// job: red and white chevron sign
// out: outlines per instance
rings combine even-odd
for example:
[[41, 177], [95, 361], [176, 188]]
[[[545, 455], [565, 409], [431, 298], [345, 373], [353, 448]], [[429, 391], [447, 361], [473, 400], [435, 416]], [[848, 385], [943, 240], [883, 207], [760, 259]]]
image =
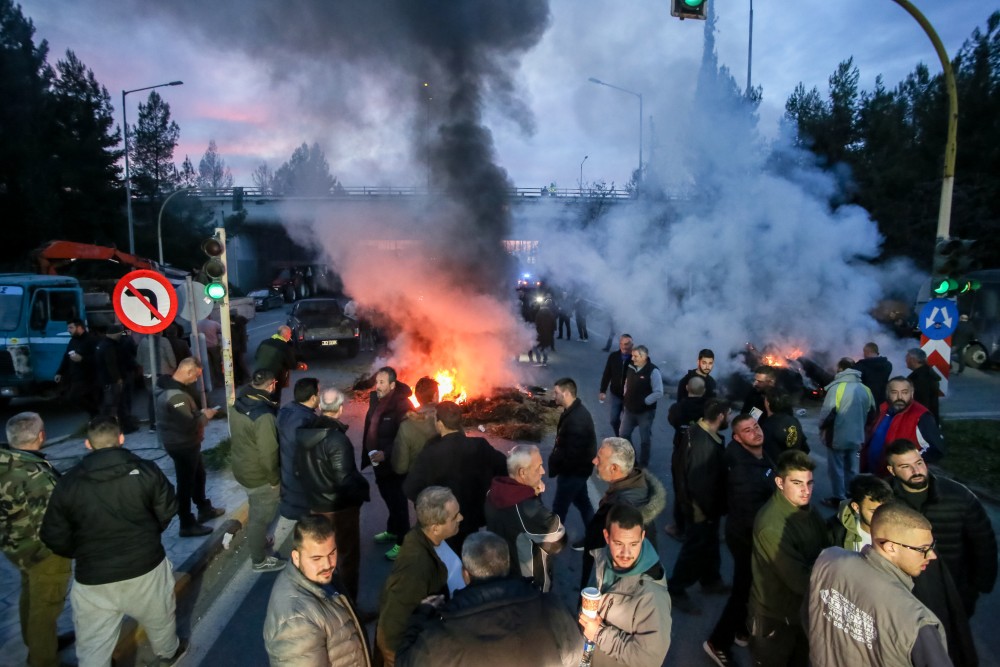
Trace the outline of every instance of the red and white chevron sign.
[[946, 396], [947, 394], [951, 363], [951, 336], [940, 340], [929, 339], [925, 335], [921, 335], [921, 349], [926, 353], [928, 365], [936, 371], [940, 377], [940, 396]]

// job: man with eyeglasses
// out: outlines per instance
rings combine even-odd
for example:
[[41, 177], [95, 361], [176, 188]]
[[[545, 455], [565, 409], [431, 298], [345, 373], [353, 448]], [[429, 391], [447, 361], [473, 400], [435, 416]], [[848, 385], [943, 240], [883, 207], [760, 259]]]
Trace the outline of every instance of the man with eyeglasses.
[[861, 552], [851, 552], [835, 546], [824, 550], [816, 561], [810, 578], [808, 605], [806, 610], [811, 664], [815, 667], [847, 665], [912, 665], [916, 667], [945, 666], [953, 664], [947, 653], [945, 632], [938, 617], [912, 594], [913, 583], [937, 557], [930, 522], [916, 510], [900, 502], [891, 502], [878, 507], [872, 518], [872, 544], [864, 547]]

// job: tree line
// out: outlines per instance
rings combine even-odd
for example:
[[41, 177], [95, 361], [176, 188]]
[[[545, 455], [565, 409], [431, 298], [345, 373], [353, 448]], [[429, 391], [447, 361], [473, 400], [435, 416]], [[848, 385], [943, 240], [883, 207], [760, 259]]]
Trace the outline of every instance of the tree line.
[[[21, 230], [7, 235], [0, 258], [0, 269], [30, 270], [29, 251], [54, 238], [128, 248], [128, 229], [125, 211], [124, 142], [109, 92], [71, 49], [52, 65], [47, 40], [35, 41], [35, 25], [12, 0], [0, 0], [0, 99], [4, 100], [0, 107], [0, 208], [9, 230]], [[164, 199], [179, 188], [219, 189], [232, 187], [234, 179], [213, 138], [197, 165], [186, 155], [178, 168], [173, 157], [180, 137], [180, 127], [171, 117], [170, 105], [153, 89], [138, 107], [138, 120], [128, 128], [129, 160], [137, 254], [156, 257], [156, 222]], [[274, 172], [264, 163], [253, 174], [254, 185], [276, 194], [321, 194], [340, 188], [318, 144], [303, 144]], [[197, 198], [177, 196], [163, 212], [165, 260], [181, 267], [201, 264], [200, 240], [219, 222]], [[226, 222], [239, 222], [242, 216], [234, 216]]]
[[[924, 268], [930, 268], [939, 206], [944, 155], [947, 136], [948, 98], [943, 73], [932, 77], [927, 66], [921, 63], [897, 85], [890, 89], [879, 75], [872, 90], [859, 90], [859, 70], [848, 57], [830, 77], [827, 93], [799, 84], [785, 104], [785, 129], [793, 132], [793, 140], [810, 151], [822, 165], [838, 174], [843, 186], [833, 205], [858, 204], [870, 212], [885, 238], [883, 257], [909, 256]], [[982, 28], [977, 27], [952, 60], [957, 85], [959, 110], [956, 172], [950, 236], [977, 240], [976, 251], [985, 268], [1000, 267], [1000, 179], [1000, 52], [1000, 11], [991, 14]]]

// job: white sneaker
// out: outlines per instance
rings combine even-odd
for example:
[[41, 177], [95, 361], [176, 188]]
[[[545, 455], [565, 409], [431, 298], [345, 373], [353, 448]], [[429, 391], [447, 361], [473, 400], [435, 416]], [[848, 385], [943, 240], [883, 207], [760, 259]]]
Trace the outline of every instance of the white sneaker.
[[264, 560], [258, 563], [252, 563], [252, 570], [259, 573], [280, 571], [286, 566], [287, 562], [279, 559], [273, 556], [267, 556]]

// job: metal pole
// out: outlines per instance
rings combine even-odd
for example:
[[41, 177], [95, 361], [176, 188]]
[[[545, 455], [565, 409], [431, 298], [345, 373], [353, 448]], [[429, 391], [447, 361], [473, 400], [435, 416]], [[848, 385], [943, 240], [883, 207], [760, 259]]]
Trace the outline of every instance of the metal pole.
[[752, 88], [752, 80], [751, 76], [752, 70], [752, 46], [753, 24], [753, 0], [750, 0], [749, 23], [748, 50], [747, 81], [745, 95], [749, 95]]
[[128, 139], [129, 133], [127, 120], [126, 101], [126, 96], [128, 91], [122, 90], [122, 105], [124, 136], [125, 160], [125, 176], [128, 230], [129, 234], [129, 252], [134, 255], [135, 251], [135, 247], [132, 204], [129, 153]]
[[175, 195], [191, 190], [193, 188], [187, 187], [176, 190], [170, 194], [164, 201], [159, 211], [157, 222], [157, 231], [159, 254], [159, 260], [161, 267], [164, 263], [164, 258], [162, 238], [162, 218], [166, 205]]
[[[185, 279], [188, 296], [188, 303], [191, 327], [191, 334], [193, 353], [194, 357], [199, 361], [204, 372], [205, 365], [204, 360], [201, 355], [201, 348], [197, 322], [197, 315], [195, 303], [195, 294], [192, 277], [188, 274]], [[205, 381], [203, 372], [198, 380], [201, 393], [201, 409], [207, 409], [207, 395]]]
[[[227, 269], [227, 285], [220, 308], [220, 316], [224, 380], [226, 400], [227, 405], [231, 407], [235, 402], [235, 392], [233, 368], [233, 359], [231, 335], [231, 325], [228, 282], [228, 267]], [[215, 232], [224, 249], [220, 258], [224, 266], [228, 266], [226, 248], [226, 233], [224, 227], [216, 227]], [[227, 424], [229, 411], [227, 409]]]
[[580, 164], [580, 168], [579, 187], [581, 197], [583, 194], [583, 168], [584, 162], [590, 157], [587, 154], [583, 159]]
[[638, 93], [639, 103], [639, 156], [638, 181], [642, 181], [643, 165], [643, 97], [641, 93]]

